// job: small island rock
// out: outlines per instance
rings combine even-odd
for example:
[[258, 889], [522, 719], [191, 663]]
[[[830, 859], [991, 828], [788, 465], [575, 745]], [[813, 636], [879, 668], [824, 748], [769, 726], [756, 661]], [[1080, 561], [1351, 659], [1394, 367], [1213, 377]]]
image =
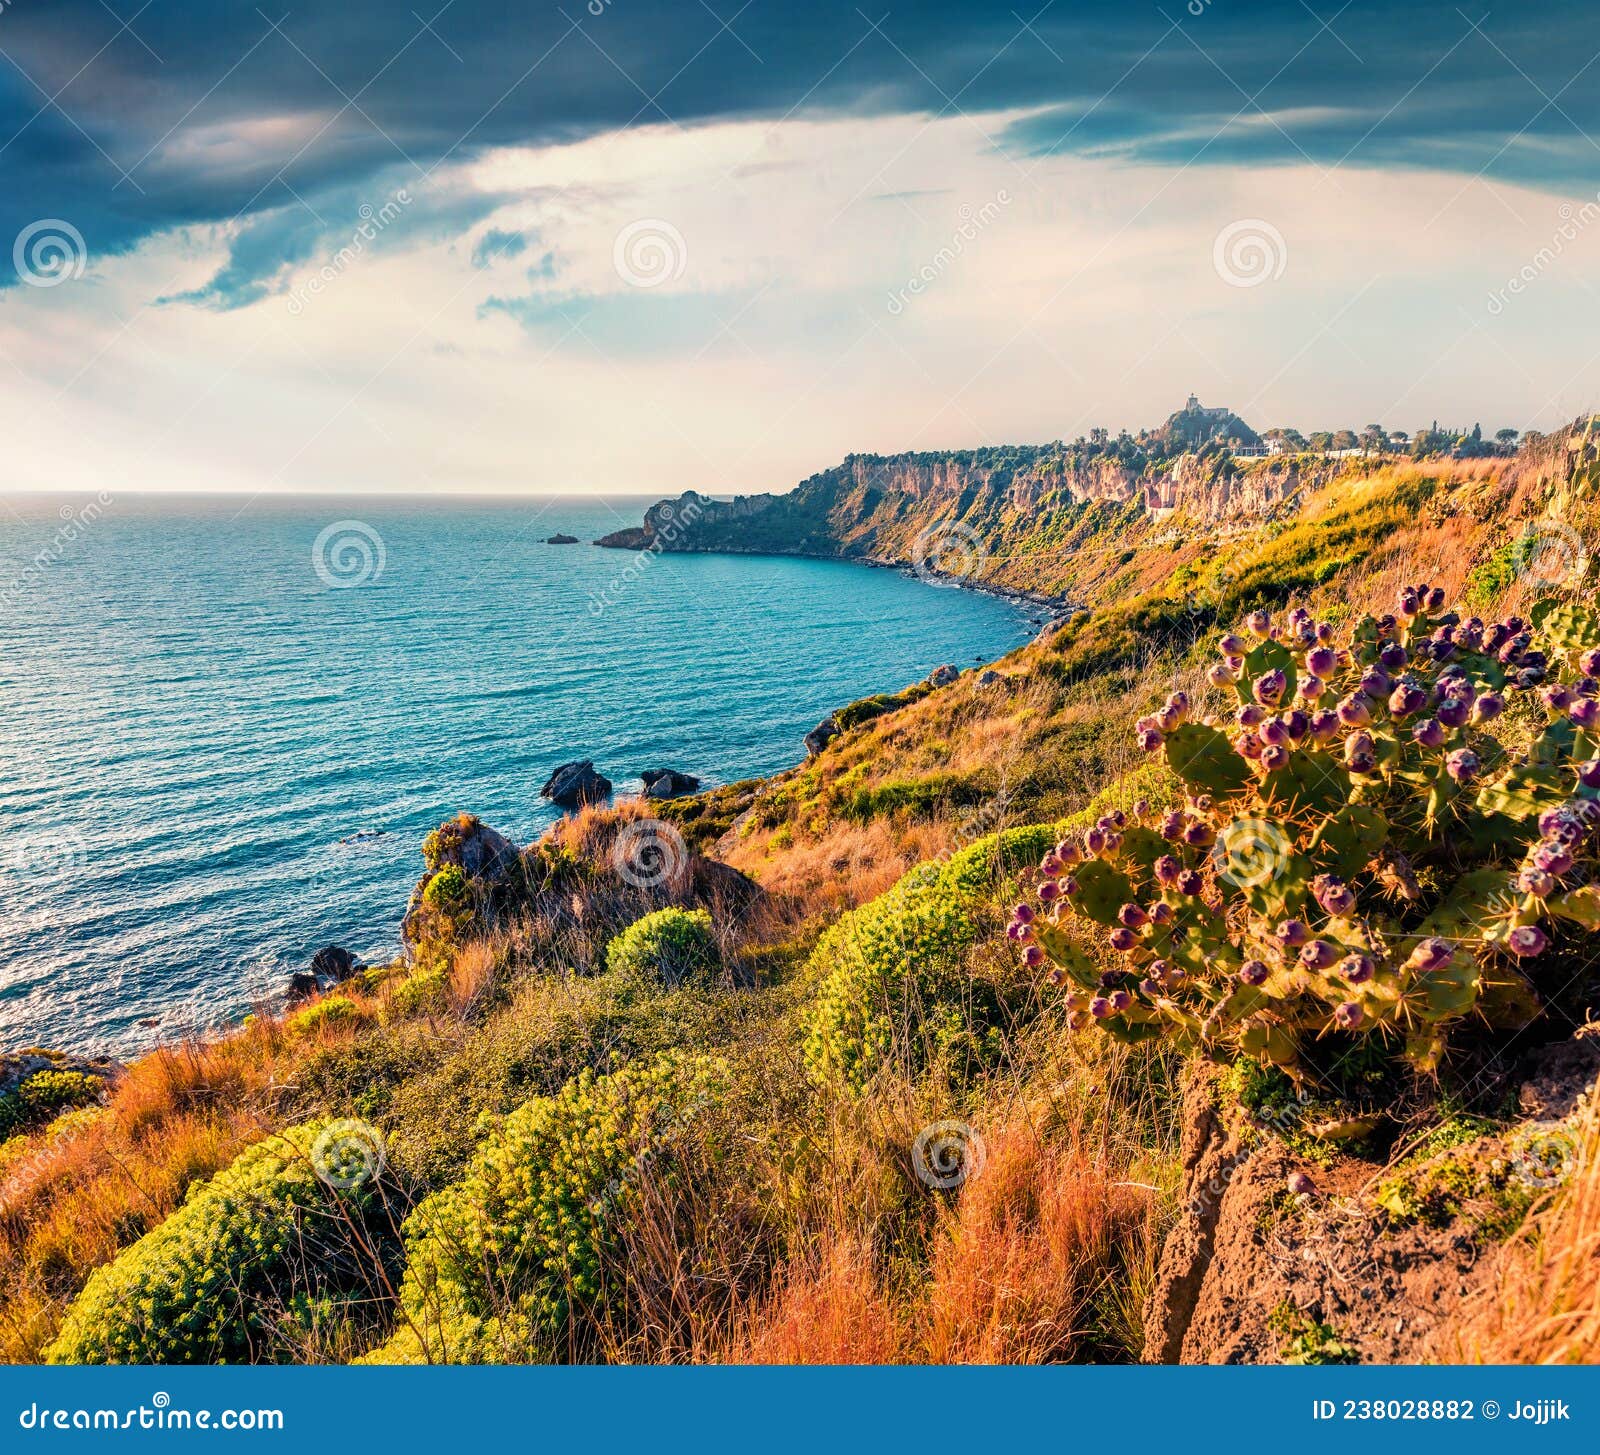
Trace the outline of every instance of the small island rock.
[[578, 537], [564, 533], [558, 533], [546, 539], [546, 544], [559, 545], [578, 544]]
[[592, 760], [581, 760], [562, 765], [555, 770], [540, 792], [540, 796], [568, 809], [579, 807], [585, 804], [602, 802], [610, 796], [612, 791], [612, 782], [596, 771]]
[[644, 797], [652, 799], [667, 799], [695, 793], [700, 789], [701, 781], [698, 777], [671, 769], [651, 769], [641, 772], [640, 777], [644, 787]]

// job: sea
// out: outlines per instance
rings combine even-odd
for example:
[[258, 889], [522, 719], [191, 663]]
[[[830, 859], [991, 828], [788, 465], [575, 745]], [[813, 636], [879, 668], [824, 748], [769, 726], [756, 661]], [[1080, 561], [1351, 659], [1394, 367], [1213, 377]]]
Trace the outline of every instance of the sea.
[[641, 770], [674, 767], [716, 785], [784, 769], [804, 756], [800, 736], [838, 705], [918, 680], [938, 665], [989, 662], [1037, 630], [1027, 607], [847, 562], [764, 556], [629, 552], [592, 546], [594, 537], [638, 522], [651, 497], [504, 498], [120, 495], [110, 489], [94, 496], [16, 495], [0, 499], [0, 1052], [35, 1045], [122, 1056], [224, 1025], [281, 991], [318, 948], [335, 942], [371, 963], [392, 955], [426, 831], [466, 809], [523, 844], [537, 837], [559, 814], [538, 792], [557, 764], [589, 757], [622, 795], [639, 791]]

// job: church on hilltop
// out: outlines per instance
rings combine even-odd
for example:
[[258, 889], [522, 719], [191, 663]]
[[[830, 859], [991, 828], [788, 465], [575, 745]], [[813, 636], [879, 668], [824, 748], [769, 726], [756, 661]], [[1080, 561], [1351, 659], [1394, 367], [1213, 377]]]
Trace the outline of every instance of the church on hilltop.
[[1193, 450], [1214, 440], [1247, 448], [1260, 445], [1260, 437], [1243, 420], [1226, 408], [1202, 406], [1195, 394], [1191, 393], [1183, 409], [1173, 413], [1156, 434], [1170, 444]]

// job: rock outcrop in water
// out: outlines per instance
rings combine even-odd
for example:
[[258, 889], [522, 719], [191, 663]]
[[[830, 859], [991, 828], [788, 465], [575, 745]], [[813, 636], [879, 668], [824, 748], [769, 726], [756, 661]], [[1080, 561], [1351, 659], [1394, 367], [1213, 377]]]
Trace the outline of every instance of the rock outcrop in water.
[[641, 772], [640, 777], [644, 787], [644, 797], [654, 799], [668, 799], [692, 794], [699, 791], [702, 782], [698, 777], [672, 769], [650, 769]]
[[580, 760], [557, 767], [540, 791], [540, 796], [565, 809], [574, 809], [587, 804], [604, 802], [611, 794], [613, 785], [610, 780], [597, 772], [592, 760]]

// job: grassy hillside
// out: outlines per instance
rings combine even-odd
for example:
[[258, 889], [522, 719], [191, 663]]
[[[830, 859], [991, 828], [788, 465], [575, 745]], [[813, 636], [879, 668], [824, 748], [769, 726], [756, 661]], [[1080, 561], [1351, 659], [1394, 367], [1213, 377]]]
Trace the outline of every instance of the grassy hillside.
[[[1492, 813], [1419, 764], [1399, 729], [1386, 787], [1329, 757], [1311, 779], [1233, 774], [1226, 744], [1193, 748], [1205, 716], [1232, 724], [1239, 690], [1215, 674], [1218, 640], [1264, 608], [1281, 632], [1249, 648], [1270, 672], [1294, 607], [1346, 646], [1419, 581], [1466, 617], [1538, 616], [1557, 671], [1580, 672], [1595, 591], [1600, 462], [1586, 433], [1512, 461], [1397, 461], [1301, 482], [1263, 517], [1152, 516], [1131, 500], [1014, 502], [1011, 477], [967, 502], [983, 553], [1089, 608], [1065, 628], [947, 686], [841, 705], [839, 737], [789, 772], [668, 803], [585, 810], [491, 871], [466, 851], [481, 829], [468, 813], [430, 837], [408, 959], [362, 973], [289, 1012], [267, 1008], [220, 1040], [168, 1047], [110, 1075], [39, 1065], [8, 1090], [0, 1167], [0, 1357], [11, 1360], [660, 1361], [1595, 1359], [1600, 1353], [1595, 1263], [1600, 1164], [1587, 1012], [1599, 919], [1585, 921], [1593, 832], [1561, 880], [1573, 912], [1549, 930], [1567, 985], [1522, 976], [1538, 1003], [1518, 1018], [1509, 975], [1388, 969], [1387, 940], [1363, 1017], [1314, 1004], [1317, 968], [1239, 988], [1210, 980], [1289, 914], [1319, 915], [1296, 871], [1274, 877], [1282, 902], [1226, 895], [1206, 827], [1234, 793], [1311, 862], [1359, 815], [1394, 825], [1393, 843], [1340, 850], [1367, 923], [1405, 947], [1437, 931], [1474, 946], [1472, 965], [1511, 965], [1508, 935], [1538, 907], [1452, 897], [1473, 872], [1507, 883], [1556, 778], [1597, 749], [1587, 727], [1511, 681], [1499, 726], [1471, 738], [1489, 777], [1528, 764]], [[1194, 828], [1195, 903], [1187, 975], [1147, 990], [1119, 967], [1118, 906], [1161, 902], [1152, 826], [1178, 808]], [[828, 526], [827, 541], [894, 553], [920, 510], [891, 491]], [[1050, 909], [1056, 843], [1088, 856], [1071, 913]], [[1448, 1033], [1438, 1055], [1403, 1057], [1422, 1021]], [[1134, 726], [1179, 693], [1190, 704], [1162, 728]], [[1316, 796], [1332, 778], [1361, 813]], [[1157, 944], [1165, 919], [1129, 932]]]

